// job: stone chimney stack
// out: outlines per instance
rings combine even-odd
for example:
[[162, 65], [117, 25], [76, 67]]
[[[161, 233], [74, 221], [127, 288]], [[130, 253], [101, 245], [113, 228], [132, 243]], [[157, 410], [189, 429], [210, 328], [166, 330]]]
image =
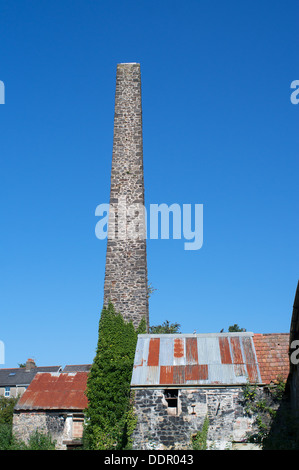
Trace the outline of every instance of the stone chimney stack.
[[27, 371], [29, 371], [36, 367], [35, 361], [33, 359], [29, 358], [28, 360], [27, 358], [25, 369]]
[[[111, 300], [117, 312], [121, 313], [126, 321], [132, 321], [136, 329], [143, 317], [149, 325], [147, 264], [145, 230], [145, 214], [139, 209], [144, 207], [143, 141], [142, 126], [141, 81], [140, 64], [136, 63], [117, 64], [115, 101], [114, 132], [111, 177], [110, 202], [114, 215], [110, 211], [109, 218], [104, 291], [104, 306]], [[137, 218], [140, 224], [138, 233], [135, 228]]]

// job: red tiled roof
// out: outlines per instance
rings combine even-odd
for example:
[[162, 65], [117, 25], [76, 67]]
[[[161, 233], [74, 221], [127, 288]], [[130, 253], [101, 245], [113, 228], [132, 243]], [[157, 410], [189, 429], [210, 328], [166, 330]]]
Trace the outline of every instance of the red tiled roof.
[[87, 406], [87, 398], [85, 394], [88, 372], [78, 372], [76, 373], [38, 373], [36, 375], [28, 388], [19, 400], [15, 408], [17, 410], [31, 410], [36, 409], [43, 410], [47, 409], [71, 410], [84, 410]]
[[283, 381], [287, 379], [289, 372], [289, 333], [278, 333], [276, 334], [254, 334], [253, 339], [260, 371], [262, 382], [264, 383], [277, 382], [278, 377], [282, 377]]

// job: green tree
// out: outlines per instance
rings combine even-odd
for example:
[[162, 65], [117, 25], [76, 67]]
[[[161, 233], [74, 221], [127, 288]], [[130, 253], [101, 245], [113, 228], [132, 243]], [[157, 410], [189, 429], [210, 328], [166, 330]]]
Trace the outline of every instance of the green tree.
[[151, 326], [149, 329], [149, 333], [152, 334], [173, 334], [180, 333], [180, 331], [181, 325], [178, 323], [171, 323], [167, 320], [163, 322], [162, 325]]
[[13, 411], [14, 407], [18, 400], [17, 398], [0, 397], [0, 450], [9, 450], [14, 442], [15, 444], [15, 439], [13, 438], [12, 429]]
[[130, 438], [128, 429], [132, 430], [132, 406], [130, 400], [130, 384], [138, 333], [145, 333], [147, 324], [142, 320], [136, 332], [132, 322], [125, 322], [121, 314], [116, 313], [111, 302], [108, 306], [103, 308], [99, 324], [98, 344], [95, 357], [89, 374], [86, 393], [88, 400], [88, 407], [86, 411], [87, 422], [84, 433], [84, 441], [90, 449], [98, 450], [123, 449], [128, 447]]
[[12, 425], [13, 413], [14, 407], [19, 399], [11, 397], [10, 398], [4, 397], [0, 397], [0, 424], [5, 424]]
[[243, 332], [247, 330], [243, 328], [241, 328], [239, 327], [238, 324], [233, 324], [235, 325], [229, 326], [228, 331], [231, 332]]

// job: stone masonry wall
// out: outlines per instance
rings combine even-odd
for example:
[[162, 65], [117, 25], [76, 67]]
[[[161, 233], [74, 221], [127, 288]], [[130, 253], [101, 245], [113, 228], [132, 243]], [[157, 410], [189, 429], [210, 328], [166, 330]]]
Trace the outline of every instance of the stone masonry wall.
[[51, 433], [52, 439], [56, 441], [56, 450], [65, 450], [66, 446], [63, 441], [72, 439], [72, 418], [60, 413], [52, 412], [39, 412], [35, 411], [33, 412], [28, 412], [14, 413], [13, 418], [13, 433], [24, 442], [27, 443], [31, 434], [37, 430], [42, 433]]
[[143, 450], [149, 449], [168, 450], [173, 449], [180, 450], [191, 449], [191, 437], [201, 430], [206, 416], [209, 420], [208, 441], [209, 448], [221, 449], [232, 448], [232, 443], [242, 442], [253, 429], [253, 419], [246, 415], [242, 404], [243, 398], [243, 392], [241, 387], [205, 388], [199, 387], [194, 389], [187, 388], [179, 390], [177, 410], [169, 409], [168, 404], [165, 398], [164, 390], [158, 389], [140, 389], [134, 390], [135, 396], [135, 411], [138, 419], [138, 423], [133, 435], [134, 449]]
[[115, 103], [114, 132], [111, 177], [110, 204], [113, 208], [115, 216], [110, 215], [109, 219], [104, 292], [104, 305], [111, 301], [116, 309], [128, 321], [132, 320], [135, 327], [139, 325], [141, 318], [144, 316], [148, 325], [148, 312], [147, 269], [145, 227], [145, 215], [140, 209], [144, 204], [143, 146], [142, 124], [141, 85], [140, 64], [117, 64]]

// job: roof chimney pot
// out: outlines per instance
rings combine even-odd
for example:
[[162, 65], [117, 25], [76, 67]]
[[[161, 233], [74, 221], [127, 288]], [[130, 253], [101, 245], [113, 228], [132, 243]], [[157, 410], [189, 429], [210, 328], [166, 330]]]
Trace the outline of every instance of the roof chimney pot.
[[29, 358], [30, 359], [27, 359], [25, 370], [28, 371], [29, 371], [36, 367], [35, 361], [33, 359]]

